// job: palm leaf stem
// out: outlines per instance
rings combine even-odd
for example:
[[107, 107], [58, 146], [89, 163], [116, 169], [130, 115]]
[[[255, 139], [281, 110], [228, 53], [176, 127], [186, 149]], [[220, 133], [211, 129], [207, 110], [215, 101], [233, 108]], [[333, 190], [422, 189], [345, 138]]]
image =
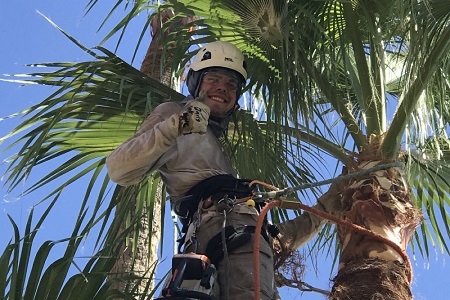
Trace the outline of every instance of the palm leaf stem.
[[401, 144], [401, 140], [407, 123], [410, 119], [410, 117], [420, 97], [436, 70], [438, 69], [443, 58], [449, 55], [450, 49], [450, 26], [444, 29], [441, 36], [428, 56], [423, 66], [417, 74], [417, 76], [409, 88], [401, 97], [399, 106], [392, 120], [391, 125], [388, 130], [382, 144], [381, 151], [385, 156], [392, 158], [396, 157]]
[[[348, 155], [350, 152], [350, 150], [345, 149], [342, 147], [331, 142], [327, 139], [323, 137], [312, 132], [305, 130], [299, 130], [295, 128], [287, 126], [280, 125], [283, 131], [291, 136], [295, 136], [298, 139], [310, 145], [316, 146], [320, 149], [328, 153], [333, 157], [337, 159], [345, 165], [349, 164], [348, 163]], [[260, 123], [261, 127], [263, 125]]]
[[[373, 71], [374, 83], [376, 94], [375, 94], [372, 102], [374, 103], [377, 123], [379, 128], [379, 133], [385, 132], [387, 124], [386, 105], [386, 93], [385, 70], [386, 67], [384, 57], [384, 48], [381, 35], [376, 29], [374, 36], [371, 40], [370, 61], [372, 65], [371, 67]], [[371, 116], [370, 120], [373, 120], [373, 116]], [[368, 133], [370, 133], [369, 128], [368, 129]]]
[[[362, 41], [364, 40], [358, 26], [358, 18], [353, 10], [352, 5], [349, 1], [348, 3], [343, 3], [343, 7], [344, 17], [347, 23], [346, 29], [350, 38], [353, 49], [358, 76], [359, 81], [354, 83], [359, 85], [362, 96], [361, 102], [362, 106], [361, 108], [365, 113], [367, 117], [366, 121], [367, 133], [369, 135], [373, 133], [377, 134], [381, 133], [380, 122], [378, 118], [379, 113], [377, 107], [376, 98], [373, 93], [375, 90], [371, 83], [371, 78], [368, 64], [367, 63], [367, 58]], [[371, 47], [371, 52], [375, 50]]]
[[318, 68], [308, 61], [300, 57], [302, 64], [306, 70], [312, 78], [317, 78], [316, 83], [330, 103], [334, 108], [337, 112], [348, 129], [354, 140], [356, 145], [360, 148], [366, 144], [366, 138], [359, 127], [354, 116], [345, 104], [342, 96], [336, 93], [335, 89], [331, 85], [329, 80], [326, 75], [321, 73]]

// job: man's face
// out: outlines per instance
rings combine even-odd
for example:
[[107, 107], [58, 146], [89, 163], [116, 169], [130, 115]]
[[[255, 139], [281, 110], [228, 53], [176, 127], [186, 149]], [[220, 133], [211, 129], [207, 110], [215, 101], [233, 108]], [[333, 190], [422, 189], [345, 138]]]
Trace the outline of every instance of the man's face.
[[224, 117], [228, 111], [233, 108], [236, 102], [236, 92], [238, 88], [239, 82], [238, 78], [230, 75], [215, 71], [213, 72], [207, 72], [204, 74], [202, 82], [200, 87], [200, 91], [206, 92], [206, 96], [205, 103], [209, 107], [211, 111], [211, 115], [218, 117]]

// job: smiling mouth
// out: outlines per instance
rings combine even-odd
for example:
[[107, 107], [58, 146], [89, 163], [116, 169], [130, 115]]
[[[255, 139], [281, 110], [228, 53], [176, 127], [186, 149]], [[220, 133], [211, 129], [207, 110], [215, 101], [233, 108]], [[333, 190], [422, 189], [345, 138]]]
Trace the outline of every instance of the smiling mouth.
[[210, 100], [216, 101], [222, 103], [226, 103], [225, 99], [224, 99], [220, 97], [212, 96], [208, 98], [212, 99]]

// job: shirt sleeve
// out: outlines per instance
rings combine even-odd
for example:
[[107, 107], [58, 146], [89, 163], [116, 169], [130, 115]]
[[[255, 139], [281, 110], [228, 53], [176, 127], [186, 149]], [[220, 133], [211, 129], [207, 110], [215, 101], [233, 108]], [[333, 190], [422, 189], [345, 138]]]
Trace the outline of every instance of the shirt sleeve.
[[[306, 212], [297, 217], [277, 225], [280, 231], [280, 243], [283, 243], [277, 248], [283, 248], [283, 251], [291, 252], [296, 250], [314, 237], [328, 221], [312, 213]], [[341, 184], [336, 182], [332, 184], [327, 192], [317, 199], [317, 203], [312, 207], [317, 210], [334, 215], [339, 216], [343, 210], [341, 196], [342, 198], [342, 189]]]
[[[283, 244], [283, 248], [289, 252], [294, 251], [298, 249], [303, 245], [310, 240], [319, 232], [322, 227], [327, 221], [313, 214], [305, 212], [292, 220], [287, 221], [277, 225], [280, 231], [281, 239]], [[314, 208], [322, 210], [321, 205], [315, 205]]]
[[106, 159], [106, 164], [109, 176], [111, 180], [123, 186], [128, 186], [139, 182], [151, 171], [155, 169], [156, 163], [161, 157], [174, 143], [179, 134], [178, 130], [179, 120], [179, 112], [181, 108], [177, 103], [166, 103], [158, 106], [146, 119], [133, 137], [129, 138], [111, 153]]

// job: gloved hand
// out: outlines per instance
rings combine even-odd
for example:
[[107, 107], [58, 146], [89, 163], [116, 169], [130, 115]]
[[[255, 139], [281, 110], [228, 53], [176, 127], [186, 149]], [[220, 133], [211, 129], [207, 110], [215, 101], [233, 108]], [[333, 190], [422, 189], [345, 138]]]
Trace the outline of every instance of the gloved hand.
[[343, 187], [341, 182], [334, 182], [330, 187], [328, 191], [319, 198], [317, 202], [319, 202], [314, 207], [318, 209], [322, 210], [333, 215], [338, 215], [343, 212], [342, 193]]
[[187, 102], [183, 110], [180, 114], [180, 118], [179, 127], [180, 133], [185, 134], [198, 133], [202, 134], [206, 133], [210, 111], [210, 108], [205, 104], [199, 101], [201, 99], [197, 98], [197, 99]]

